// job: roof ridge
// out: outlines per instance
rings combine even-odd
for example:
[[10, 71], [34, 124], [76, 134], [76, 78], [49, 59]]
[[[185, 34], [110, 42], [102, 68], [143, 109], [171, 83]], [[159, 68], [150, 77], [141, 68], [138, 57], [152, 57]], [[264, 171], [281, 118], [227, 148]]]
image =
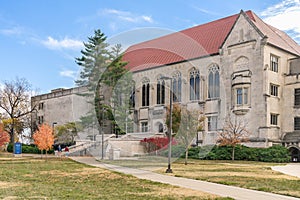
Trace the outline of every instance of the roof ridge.
[[[198, 27], [203, 27], [201, 26], [209, 25], [213, 23], [224, 21], [235, 16], [237, 17], [239, 16], [239, 12], [238, 14], [234, 14], [226, 17], [221, 18], [201, 24], [191, 27], [178, 31], [173, 31], [175, 32], [171, 33], [155, 38], [148, 40], [135, 44], [132, 45], [128, 48], [132, 48], [138, 45], [143, 45], [148, 43], [151, 42], [162, 39], [163, 38], [168, 37], [175, 34], [179, 34], [180, 33], [185, 34], [185, 32], [187, 32], [192, 29], [194, 29]], [[248, 12], [252, 10], [247, 10], [249, 11], [245, 11]]]
[[280, 33], [285, 35], [286, 36], [291, 39], [291, 41], [295, 43], [296, 45], [300, 45], [297, 43], [291, 38], [290, 37], [288, 34], [281, 30], [267, 23], [258, 17], [262, 23], [263, 23], [275, 34], [287, 45], [291, 48], [296, 52], [299, 54], [300, 54], [300, 51], [290, 44], [291, 43], [287, 41], [277, 32], [281, 32]]

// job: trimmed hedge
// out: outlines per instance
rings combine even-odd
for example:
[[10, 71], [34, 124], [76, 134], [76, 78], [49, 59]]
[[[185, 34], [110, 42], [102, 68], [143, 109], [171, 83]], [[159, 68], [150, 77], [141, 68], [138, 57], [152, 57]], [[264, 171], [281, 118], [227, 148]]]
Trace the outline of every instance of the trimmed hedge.
[[[279, 163], [286, 162], [290, 162], [291, 158], [288, 149], [284, 147], [279, 145], [275, 145], [271, 147], [267, 148], [252, 148], [241, 145], [237, 145], [235, 149], [235, 160], [259, 161], [266, 162], [275, 162]], [[214, 146], [210, 152], [208, 147], [196, 147], [189, 149], [189, 158], [199, 159], [212, 160], [231, 160], [232, 152], [232, 146]]]
[[[24, 144], [22, 144], [22, 153], [40, 154], [41, 154], [41, 152], [37, 147], [36, 145], [32, 144], [28, 145]], [[13, 145], [14, 144], [10, 143], [7, 148], [8, 153], [9, 152], [13, 152]], [[54, 152], [54, 150], [52, 149], [48, 151], [47, 154], [53, 154]], [[44, 151], [43, 154], [45, 153]]]

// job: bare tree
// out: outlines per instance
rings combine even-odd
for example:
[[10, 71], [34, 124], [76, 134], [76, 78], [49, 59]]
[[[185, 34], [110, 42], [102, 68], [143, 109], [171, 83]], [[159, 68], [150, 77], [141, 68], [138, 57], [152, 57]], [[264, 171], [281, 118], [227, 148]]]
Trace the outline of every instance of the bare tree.
[[220, 146], [225, 146], [229, 145], [232, 146], [232, 160], [234, 160], [235, 156], [235, 147], [239, 144], [243, 142], [247, 142], [249, 137], [250, 133], [246, 128], [248, 124], [244, 121], [242, 117], [239, 117], [235, 115], [229, 114], [225, 121], [225, 123], [222, 131], [220, 133], [219, 131], [219, 136], [218, 141]]
[[[174, 104], [173, 106], [174, 108], [172, 114], [172, 128], [175, 133], [175, 137], [177, 142], [184, 147], [185, 155], [185, 165], [187, 165], [188, 153], [188, 151], [193, 141], [196, 137], [197, 132], [203, 130], [203, 123], [205, 119], [202, 112], [192, 111], [189, 110], [185, 107], [183, 107], [178, 104]], [[166, 119], [167, 125], [169, 122], [169, 112], [167, 112], [167, 121]]]
[[4, 84], [2, 88], [0, 88], [0, 112], [3, 112], [2, 117], [8, 122], [6, 127], [5, 127], [10, 136], [10, 142], [14, 143], [16, 138], [15, 139], [15, 135], [19, 135], [26, 128], [30, 126], [27, 122], [31, 112], [35, 109], [35, 106], [31, 107], [30, 96], [31, 86], [27, 80], [23, 78], [16, 78], [15, 80], [9, 81], [4, 81]]

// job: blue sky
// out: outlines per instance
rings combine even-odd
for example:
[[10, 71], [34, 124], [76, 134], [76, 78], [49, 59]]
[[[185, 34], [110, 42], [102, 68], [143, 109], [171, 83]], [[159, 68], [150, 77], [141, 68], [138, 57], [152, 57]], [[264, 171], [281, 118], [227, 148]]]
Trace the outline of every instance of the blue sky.
[[33, 88], [38, 88], [42, 94], [52, 89], [62, 87], [74, 87], [74, 80], [78, 76], [79, 68], [75, 61], [75, 57], [79, 57], [83, 41], [87, 41], [87, 37], [92, 36], [95, 29], [101, 29], [109, 39], [109, 43], [121, 43], [124, 48], [131, 44], [172, 32], [182, 30], [187, 28], [238, 13], [241, 9], [254, 11], [260, 17], [270, 24], [289, 33], [300, 44], [300, 0], [268, 0], [264, 1], [256, 0], [233, 0], [229, 1], [219, 0], [204, 1], [194, 0], [172, 0], [165, 1], [153, 0], [149, 1], [141, 0], [122, 0], [109, 1], [91, 0], [87, 1], [81, 0], [28, 0], [24, 1], [16, 0], [0, 0], [0, 56], [1, 62], [0, 66], [1, 72], [0, 81], [13, 79], [17, 77], [24, 77], [32, 84]]

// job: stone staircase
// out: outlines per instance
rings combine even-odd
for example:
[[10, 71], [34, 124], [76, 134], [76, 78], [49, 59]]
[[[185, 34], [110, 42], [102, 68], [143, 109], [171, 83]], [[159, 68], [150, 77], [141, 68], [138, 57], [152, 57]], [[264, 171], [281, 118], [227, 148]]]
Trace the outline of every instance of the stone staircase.
[[[114, 138], [116, 136], [113, 134], [106, 134], [105, 133], [103, 143], [102, 140], [98, 141], [84, 140], [77, 140], [76, 143], [78, 144], [69, 147], [69, 155], [72, 156], [93, 156], [97, 157], [102, 156], [102, 143], [104, 146], [104, 150], [103, 154], [105, 154], [107, 143], [108, 145], [108, 141], [110, 138]], [[66, 153], [63, 148], [62, 156], [65, 156], [66, 154]]]

